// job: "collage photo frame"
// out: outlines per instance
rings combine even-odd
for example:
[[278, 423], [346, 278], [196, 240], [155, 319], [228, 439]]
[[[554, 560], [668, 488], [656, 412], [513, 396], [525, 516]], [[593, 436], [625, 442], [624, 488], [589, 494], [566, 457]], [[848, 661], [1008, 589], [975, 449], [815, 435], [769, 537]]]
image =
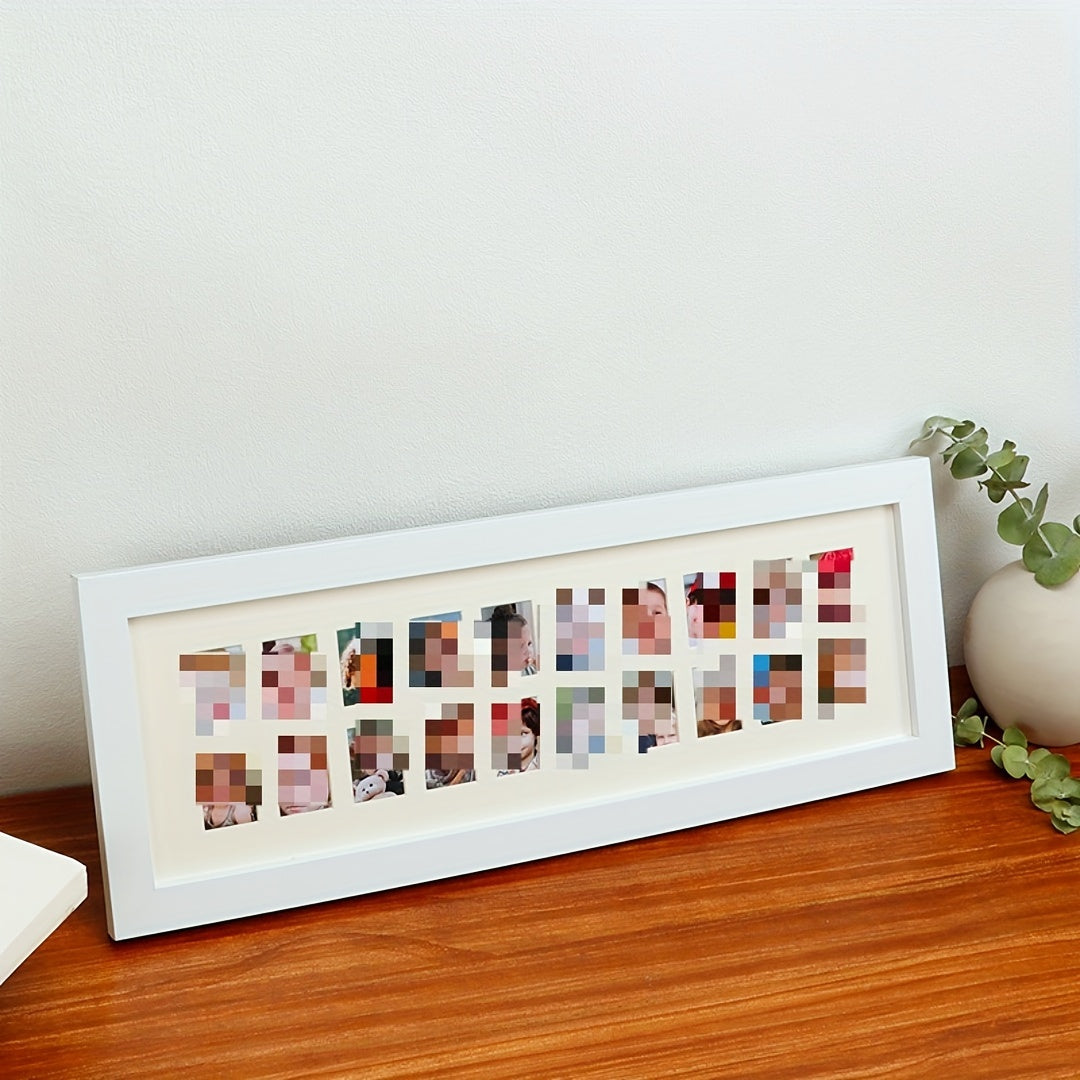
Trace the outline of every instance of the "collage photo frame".
[[942, 614], [928, 462], [908, 459], [302, 545], [76, 576], [85, 698], [110, 935], [121, 939], [403, 886], [695, 826], [950, 769], [953, 759]]

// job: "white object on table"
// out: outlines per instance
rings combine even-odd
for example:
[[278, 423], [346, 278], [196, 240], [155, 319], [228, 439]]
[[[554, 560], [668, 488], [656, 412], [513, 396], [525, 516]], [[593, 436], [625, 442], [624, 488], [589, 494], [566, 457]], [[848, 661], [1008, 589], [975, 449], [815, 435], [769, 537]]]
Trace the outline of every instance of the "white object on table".
[[70, 858], [0, 833], [0, 984], [4, 981], [60, 924], [87, 896], [86, 866]]

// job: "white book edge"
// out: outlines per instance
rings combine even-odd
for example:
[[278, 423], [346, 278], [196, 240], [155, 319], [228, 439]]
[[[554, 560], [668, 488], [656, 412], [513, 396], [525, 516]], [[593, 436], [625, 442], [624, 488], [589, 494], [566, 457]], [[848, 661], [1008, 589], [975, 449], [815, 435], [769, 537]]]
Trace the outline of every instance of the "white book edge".
[[87, 896], [86, 866], [70, 858], [4, 834], [0, 833], [0, 924], [0, 984], [4, 981], [64, 920]]

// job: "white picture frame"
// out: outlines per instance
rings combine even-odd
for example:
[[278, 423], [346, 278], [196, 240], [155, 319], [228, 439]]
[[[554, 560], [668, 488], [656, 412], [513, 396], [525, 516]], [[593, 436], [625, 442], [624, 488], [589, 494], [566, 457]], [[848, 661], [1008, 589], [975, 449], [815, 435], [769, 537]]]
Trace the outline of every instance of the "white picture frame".
[[[954, 767], [938, 564], [928, 461], [913, 458], [273, 549], [77, 575], [85, 702], [110, 935], [121, 939], [393, 888], [623, 841], [897, 782]], [[327, 670], [325, 701], [293, 721], [267, 718], [266, 660], [251, 643], [290, 640], [320, 641], [310, 663]], [[408, 627], [453, 609], [469, 645], [475, 690], [412, 685]], [[411, 762], [401, 773], [405, 797], [362, 804], [348, 780], [356, 718], [391, 722]], [[226, 649], [243, 650], [238, 712], [231, 721], [192, 723], [192, 689], [178, 674], [177, 657]], [[219, 747], [258, 764], [267, 784], [251, 820], [231, 829], [213, 829], [210, 814], [220, 803], [193, 768]], [[384, 625], [393, 650], [393, 702], [350, 701], [341, 634], [354, 622]], [[536, 606], [537, 663], [497, 680], [479, 611], [526, 598]], [[471, 732], [475, 782], [440, 791], [432, 714], [462, 696], [476, 701]], [[531, 775], [495, 768], [496, 714], [499, 698], [537, 704], [541, 768]], [[284, 768], [282, 730], [323, 738], [329, 796], [293, 818], [282, 803], [296, 776]], [[621, 587], [624, 607], [611, 602], [593, 625], [607, 652], [599, 670], [572, 669], [578, 610], [560, 588], [593, 588]], [[711, 622], [709, 633], [735, 636], [701, 641], [690, 614], [696, 580], [731, 565], [738, 581], [730, 624]], [[666, 653], [631, 624], [633, 589], [657, 578], [667, 589]], [[737, 671], [724, 708], [742, 712], [711, 739], [700, 671]], [[675, 702], [666, 715], [678, 730], [667, 745], [652, 747], [647, 730], [658, 695], [648, 689], [662, 667]], [[763, 574], [781, 563], [790, 570], [788, 601], [804, 582], [808, 609], [767, 607]], [[849, 578], [833, 577], [810, 557], [847, 552]], [[843, 580], [851, 607], [825, 606], [826, 588]], [[829, 656], [862, 648], [861, 674]], [[605, 700], [585, 718], [573, 710], [595, 692]], [[794, 690], [770, 665], [799, 665]]]

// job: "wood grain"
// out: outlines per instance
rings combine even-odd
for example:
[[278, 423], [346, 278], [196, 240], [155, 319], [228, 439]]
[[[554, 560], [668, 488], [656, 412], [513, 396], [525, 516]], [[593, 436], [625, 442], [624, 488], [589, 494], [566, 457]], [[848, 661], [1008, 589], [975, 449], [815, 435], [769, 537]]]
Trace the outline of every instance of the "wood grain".
[[[434, 1076], [640, 1078], [650, 1077], [845, 1078], [954, 1076], [963, 1079], [1080, 1077], [1080, 1041], [1073, 998], [1079, 933], [1080, 838], [1060, 837], [1028, 802], [1026, 785], [1009, 782], [975, 749], [962, 750], [954, 773], [684, 832], [388, 893], [118, 944], [107, 939], [91, 794], [78, 789], [0, 799], [0, 830], [78, 858], [90, 866], [91, 897], [0, 989], [0, 1075], [7, 1077], [420, 1078]], [[963, 672], [954, 672], [956, 695], [964, 696]]]

